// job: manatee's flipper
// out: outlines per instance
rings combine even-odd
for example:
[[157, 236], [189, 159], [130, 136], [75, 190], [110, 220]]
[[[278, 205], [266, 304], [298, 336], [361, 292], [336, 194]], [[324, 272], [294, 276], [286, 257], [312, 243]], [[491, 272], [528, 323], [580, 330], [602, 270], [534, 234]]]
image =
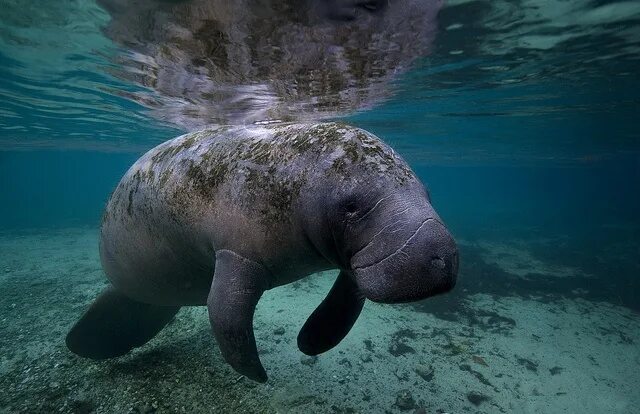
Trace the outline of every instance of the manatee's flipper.
[[263, 266], [228, 250], [218, 250], [216, 254], [215, 270], [212, 285], [207, 302], [210, 320], [214, 335], [221, 351], [223, 357], [236, 371], [255, 381], [262, 382], [267, 381], [267, 375], [259, 359], [253, 331], [253, 317], [256, 306], [262, 294], [268, 287], [271, 276]]
[[111, 286], [100, 294], [83, 316], [73, 327], [66, 337], [67, 347], [74, 353], [80, 356], [92, 359], [105, 359], [124, 355], [132, 349], [143, 345], [155, 336], [167, 323], [171, 321], [180, 308], [175, 306], [160, 306], [146, 304], [132, 300], [120, 293]]
[[308, 355], [317, 355], [327, 351], [337, 345], [348, 333], [357, 319], [364, 305], [365, 298], [358, 290], [356, 284], [347, 273], [341, 271], [328, 295], [309, 317], [299, 333], [297, 340], [299, 350]]

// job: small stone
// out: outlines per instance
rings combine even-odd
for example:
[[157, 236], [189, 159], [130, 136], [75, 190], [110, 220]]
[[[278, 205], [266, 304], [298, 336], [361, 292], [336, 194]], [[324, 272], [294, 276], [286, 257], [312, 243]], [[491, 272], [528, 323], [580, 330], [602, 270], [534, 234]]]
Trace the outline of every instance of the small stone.
[[349, 368], [353, 367], [352, 366], [351, 362], [346, 358], [342, 358], [338, 363], [338, 364], [343, 365]]
[[399, 368], [395, 370], [394, 375], [397, 377], [399, 381], [407, 381], [409, 378], [409, 373], [407, 370], [400, 368]]
[[413, 414], [427, 414], [427, 412], [425, 408], [421, 407], [415, 410]]
[[396, 400], [396, 406], [402, 411], [406, 411], [411, 410], [416, 408], [416, 404], [409, 390], [403, 390], [398, 393]]
[[11, 271], [11, 269], [7, 267], [7, 268], [4, 269], [5, 274], [6, 273], [10, 273]]
[[489, 399], [489, 397], [485, 395], [475, 392], [471, 392], [467, 394], [467, 398], [473, 405], [478, 406]]
[[488, 367], [488, 365], [484, 359], [484, 358], [481, 357], [473, 354], [472, 359], [475, 363], [483, 366]]
[[318, 358], [317, 356], [304, 356], [302, 357], [301, 358], [301, 362], [303, 365], [310, 366], [314, 365], [317, 362]]
[[157, 408], [154, 408], [152, 404], [148, 403], [143, 406], [142, 411], [141, 409], [142, 414], [152, 414], [156, 412]]
[[372, 362], [372, 358], [370, 354], [361, 354], [360, 357], [361, 361], [365, 363]]
[[426, 381], [430, 381], [433, 379], [434, 375], [434, 370], [432, 367], [420, 364], [415, 367], [415, 371], [422, 379]]
[[94, 403], [88, 400], [80, 399], [73, 399], [70, 404], [72, 412], [75, 414], [89, 414], [94, 412], [95, 408]]
[[282, 327], [277, 327], [273, 332], [273, 334], [278, 335], [283, 335], [285, 333], [285, 329]]
[[549, 371], [551, 375], [557, 375], [561, 373], [564, 369], [564, 368], [557, 366], [550, 368]]
[[365, 347], [368, 351], [373, 351], [373, 344], [371, 340], [369, 339], [365, 339], [367, 340], [363, 340]]

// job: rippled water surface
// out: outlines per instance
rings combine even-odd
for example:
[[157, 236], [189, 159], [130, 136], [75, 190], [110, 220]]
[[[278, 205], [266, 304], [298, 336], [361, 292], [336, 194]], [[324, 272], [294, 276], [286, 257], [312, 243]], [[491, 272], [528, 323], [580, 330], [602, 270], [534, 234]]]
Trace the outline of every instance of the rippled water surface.
[[[1, 0], [0, 7], [0, 350], [0, 412], [523, 412], [634, 412], [639, 405], [640, 373], [640, 264], [640, 126], [640, 3], [636, 1], [556, 0], [261, 1], [183, 0], [67, 0], [37, 1]], [[414, 304], [385, 306], [368, 302], [357, 324], [341, 345], [316, 359], [303, 358], [296, 346], [297, 331], [330, 288], [334, 273], [323, 273], [276, 290], [264, 298], [254, 323], [262, 359], [271, 374], [268, 385], [257, 385], [235, 374], [221, 359], [210, 334], [205, 309], [183, 309], [169, 327], [144, 348], [116, 361], [94, 363], [74, 357], [64, 346], [64, 335], [106, 283], [97, 252], [100, 219], [106, 200], [128, 167], [143, 153], [170, 138], [207, 126], [339, 119], [373, 132], [403, 156], [430, 190], [433, 202], [460, 247], [460, 278], [452, 293]]]
[[[385, 18], [384, 25], [372, 25], [368, 14], [352, 21], [327, 23], [321, 11], [306, 14], [292, 6], [262, 11], [244, 2], [233, 7], [207, 2], [166, 3], [149, 1], [128, 6], [104, 0], [102, 6], [84, 1], [35, 3], [5, 0], [1, 31], [3, 142], [5, 148], [44, 147], [135, 151], [174, 135], [161, 127], [185, 129], [208, 123], [239, 123], [281, 118], [300, 119], [342, 116], [355, 111], [355, 121], [382, 131], [408, 146], [418, 137], [437, 144], [438, 155], [447, 158], [459, 156], [510, 157], [512, 150], [532, 158], [586, 157], [634, 149], [634, 129], [629, 120], [637, 107], [638, 23], [640, 10], [636, 2], [546, 1], [491, 2], [478, 1], [414, 2], [411, 8]], [[517, 124], [523, 137], [509, 139]], [[215, 33], [222, 37], [221, 47], [214, 46]], [[234, 48], [246, 49], [241, 56], [231, 55]], [[316, 65], [321, 57], [326, 65]]]

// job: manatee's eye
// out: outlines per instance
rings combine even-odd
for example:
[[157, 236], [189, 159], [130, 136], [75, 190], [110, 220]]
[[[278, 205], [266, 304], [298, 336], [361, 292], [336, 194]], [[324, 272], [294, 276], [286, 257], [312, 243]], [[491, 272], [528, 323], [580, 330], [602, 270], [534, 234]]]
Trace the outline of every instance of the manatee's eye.
[[358, 211], [358, 207], [355, 201], [349, 201], [345, 206], [345, 212], [348, 214], [354, 214]]
[[349, 199], [342, 203], [341, 209], [346, 219], [352, 219], [356, 217], [357, 217], [358, 213], [359, 213], [360, 209], [359, 203], [354, 199]]
[[370, 12], [375, 12], [380, 11], [386, 7], [387, 1], [381, 0], [365, 0], [363, 1], [358, 1], [356, 4], [357, 6], [366, 10]]
[[367, 192], [354, 192], [351, 193], [344, 196], [339, 202], [337, 206], [337, 210], [342, 218], [348, 221], [358, 221], [371, 207], [370, 203], [371, 195]]

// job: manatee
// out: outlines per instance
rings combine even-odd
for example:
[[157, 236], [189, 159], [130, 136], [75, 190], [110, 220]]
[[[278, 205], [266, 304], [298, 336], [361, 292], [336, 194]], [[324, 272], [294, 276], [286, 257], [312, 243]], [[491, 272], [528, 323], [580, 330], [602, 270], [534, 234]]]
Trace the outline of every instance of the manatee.
[[298, 336], [298, 348], [307, 355], [316, 355], [335, 347], [348, 333], [361, 312], [365, 299], [385, 303], [415, 301], [448, 291], [456, 284], [458, 255], [455, 242], [431, 204], [427, 190], [404, 160], [372, 133], [340, 123], [283, 123], [273, 125], [221, 126], [187, 134], [161, 144], [143, 155], [125, 174], [108, 201], [101, 226], [100, 259], [110, 283], [71, 330], [66, 339], [67, 347], [77, 355], [94, 359], [116, 358], [149, 341], [170, 321], [182, 306], [207, 306], [213, 333], [225, 360], [238, 372], [260, 383], [268, 378], [258, 356], [252, 323], [255, 308], [263, 292], [323, 270], [339, 269], [339, 275], [327, 296], [307, 320]]

